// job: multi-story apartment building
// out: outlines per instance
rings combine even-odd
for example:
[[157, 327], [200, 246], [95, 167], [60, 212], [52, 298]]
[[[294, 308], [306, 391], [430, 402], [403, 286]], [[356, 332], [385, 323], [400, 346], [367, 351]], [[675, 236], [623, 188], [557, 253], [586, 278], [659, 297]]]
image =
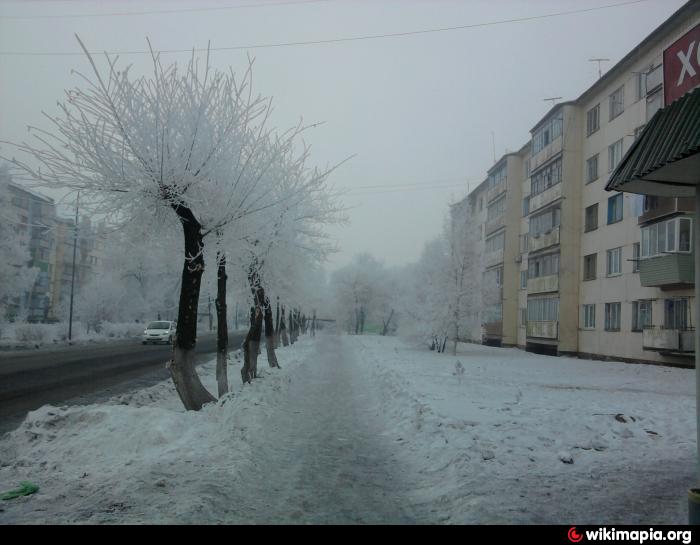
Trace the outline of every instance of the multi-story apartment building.
[[[514, 344], [529, 350], [554, 354], [582, 354], [595, 357], [692, 364], [687, 355], [693, 355], [693, 284], [692, 227], [693, 199], [646, 197], [605, 191], [606, 180], [652, 115], [664, 105], [662, 66], [665, 49], [700, 25], [700, 1], [692, 0], [682, 7], [574, 101], [557, 104], [532, 128], [530, 141], [517, 153], [504, 155], [489, 171], [488, 205], [505, 214], [489, 214], [484, 225], [486, 239], [484, 260], [486, 270], [500, 270], [500, 324], [497, 301], [485, 301], [485, 343]], [[489, 242], [503, 232], [503, 247]], [[520, 237], [514, 253], [508, 243]], [[510, 206], [517, 196], [519, 211]], [[499, 250], [489, 257], [489, 248]]]
[[20, 306], [29, 321], [43, 321], [47, 319], [48, 315], [50, 296], [50, 280], [53, 273], [54, 242], [53, 235], [53, 225], [55, 218], [55, 204], [53, 200], [28, 190], [14, 183], [7, 185], [10, 197], [11, 216], [16, 219], [19, 234], [27, 239], [31, 257], [29, 266], [38, 269], [38, 275], [33, 287], [28, 293], [20, 296]]

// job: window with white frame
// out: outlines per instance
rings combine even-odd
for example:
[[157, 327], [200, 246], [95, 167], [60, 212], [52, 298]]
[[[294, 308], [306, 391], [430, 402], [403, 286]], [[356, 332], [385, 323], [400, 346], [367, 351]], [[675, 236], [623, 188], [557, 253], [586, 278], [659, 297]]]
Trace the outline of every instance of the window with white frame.
[[561, 182], [562, 178], [562, 164], [561, 159], [557, 159], [531, 176], [531, 197], [538, 194]]
[[620, 331], [621, 315], [621, 302], [616, 302], [614, 303], [605, 303], [605, 331]]
[[557, 321], [559, 317], [559, 297], [546, 297], [544, 298], [532, 298], [528, 299], [527, 308], [527, 317], [528, 321]]
[[587, 111], [587, 137], [599, 130], [600, 124], [599, 122], [600, 118], [600, 103]]
[[590, 183], [598, 179], [598, 162], [599, 154], [595, 154], [595, 155], [586, 160], [586, 183]]
[[623, 113], [624, 109], [624, 84], [609, 96], [609, 120], [611, 120]]
[[610, 224], [617, 223], [623, 219], [623, 195], [620, 193], [608, 198], [607, 223]]
[[556, 207], [550, 208], [544, 212], [530, 217], [529, 222], [529, 235], [536, 237], [542, 234], [548, 233], [553, 229], [560, 225], [560, 207]]
[[607, 267], [606, 271], [608, 276], [612, 276], [621, 274], [622, 248], [618, 247], [607, 251]]
[[643, 259], [667, 253], [690, 253], [692, 246], [692, 218], [682, 216], [659, 222], [642, 228], [641, 233], [641, 253], [640, 257]]
[[652, 327], [652, 301], [648, 300], [641, 300], [632, 302], [632, 331], [642, 331], [643, 329]]
[[637, 72], [635, 80], [636, 100], [639, 100], [645, 97], [647, 93], [646, 84], [646, 72]]
[[623, 144], [623, 139], [619, 139], [619, 140], [608, 146], [608, 172], [612, 172], [614, 168], [618, 165], [622, 158]]
[[532, 139], [533, 155], [539, 152], [559, 137], [563, 131], [563, 114], [560, 112], [549, 119], [534, 131]]
[[595, 329], [595, 304], [582, 304], [583, 322], [583, 329]]
[[641, 255], [641, 243], [634, 243], [633, 246], [633, 273], [639, 273], [639, 262]]

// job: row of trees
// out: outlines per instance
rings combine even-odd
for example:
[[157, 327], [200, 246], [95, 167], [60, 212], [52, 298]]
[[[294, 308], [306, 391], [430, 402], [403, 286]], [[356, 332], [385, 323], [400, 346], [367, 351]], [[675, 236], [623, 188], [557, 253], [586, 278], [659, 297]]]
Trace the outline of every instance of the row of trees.
[[444, 352], [449, 344], [455, 354], [458, 341], [479, 341], [481, 336], [481, 325], [485, 318], [483, 310], [487, 299], [497, 300], [498, 285], [493, 275], [483, 274], [483, 240], [480, 233], [480, 227], [469, 214], [456, 213], [453, 209], [441, 234], [426, 244], [418, 261], [404, 267], [388, 268], [367, 253], [359, 255], [347, 266], [335, 272], [331, 278], [331, 290], [333, 294], [335, 313], [348, 333], [363, 334], [366, 323], [372, 323], [376, 331], [384, 335], [394, 330], [403, 336], [423, 341], [433, 350]]
[[[270, 298], [265, 291], [272, 287], [285, 294], [287, 306], [301, 306], [303, 289], [290, 289], [332, 250], [322, 227], [340, 219], [340, 210], [327, 183], [333, 168], [320, 169], [308, 167], [309, 149], [301, 139], [306, 128], [302, 123], [282, 133], [269, 127], [272, 100], [252, 91], [252, 59], [242, 77], [213, 69], [208, 54], [203, 62], [194, 55], [183, 69], [175, 63], [164, 66], [159, 55], [151, 50], [153, 72], [148, 76], [132, 76], [130, 67], [117, 70], [117, 59], [105, 54], [106, 70], [101, 69], [78, 37], [92, 70], [90, 76], [78, 73], [84, 85], [67, 91], [58, 115], [46, 115], [52, 129], [30, 128], [34, 141], [10, 145], [25, 157], [9, 159], [30, 183], [78, 192], [85, 209], [114, 225], [129, 226], [131, 237], [148, 236], [168, 238], [175, 229], [181, 230], [183, 251], [177, 308], [178, 329], [169, 370], [185, 408], [195, 410], [216, 399], [201, 383], [194, 366], [199, 300], [206, 262], [214, 263], [217, 290], [216, 307], [218, 328], [217, 375], [219, 397], [227, 392], [227, 283], [231, 275], [239, 286], [246, 281], [252, 300], [251, 326], [245, 344], [244, 381], [254, 378], [263, 321], [268, 339], [273, 335]], [[274, 364], [274, 344], [268, 343], [268, 359]], [[172, 260], [162, 261], [164, 271]]]

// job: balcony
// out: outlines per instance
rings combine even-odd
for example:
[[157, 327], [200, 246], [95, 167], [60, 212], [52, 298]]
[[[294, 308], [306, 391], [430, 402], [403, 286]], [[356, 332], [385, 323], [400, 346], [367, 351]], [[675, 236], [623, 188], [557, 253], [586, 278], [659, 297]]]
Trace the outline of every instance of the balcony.
[[486, 197], [487, 202], [490, 202], [494, 200], [499, 196], [506, 191], [507, 184], [505, 180], [495, 186], [488, 189]]
[[532, 294], [552, 292], [557, 292], [559, 288], [558, 278], [559, 278], [558, 274], [556, 275], [551, 275], [528, 279], [527, 286], [528, 294]]
[[561, 136], [560, 136], [541, 150], [530, 159], [530, 171], [533, 172], [556, 155], [562, 151], [562, 144], [563, 140]]
[[549, 232], [537, 235], [530, 235], [529, 240], [529, 251], [534, 252], [556, 245], [560, 243], [560, 227], [556, 227], [549, 231]]
[[694, 269], [693, 254], [677, 253], [670, 253], [660, 256], [639, 260], [639, 266], [640, 282], [643, 287], [656, 287], [669, 289], [674, 288], [685, 288], [694, 286]]
[[643, 330], [643, 349], [661, 352], [684, 354], [690, 354], [694, 353], [694, 330], [666, 329], [659, 327], [651, 327]]
[[484, 259], [484, 267], [489, 268], [499, 264], [503, 262], [504, 258], [504, 250], [502, 249], [496, 251], [485, 254]]
[[527, 337], [550, 339], [558, 339], [558, 321], [528, 321], [526, 329]]
[[693, 212], [695, 209], [693, 197], [665, 197], [659, 196], [657, 197], [646, 197], [646, 199], [654, 199], [651, 207], [643, 212], [638, 218], [638, 224], [644, 224], [656, 219], [672, 214], [680, 212]]
[[530, 214], [562, 197], [562, 191], [563, 181], [562, 181], [538, 194], [530, 197], [529, 205]]
[[489, 235], [489, 234], [505, 225], [505, 214], [486, 222], [485, 227], [485, 235]]

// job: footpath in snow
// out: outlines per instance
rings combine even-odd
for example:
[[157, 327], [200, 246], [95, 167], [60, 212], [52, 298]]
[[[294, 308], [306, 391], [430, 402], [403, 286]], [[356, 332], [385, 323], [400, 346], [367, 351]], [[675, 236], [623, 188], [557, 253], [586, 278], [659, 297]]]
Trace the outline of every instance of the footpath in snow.
[[[228, 369], [234, 392], [199, 412], [184, 412], [170, 381], [98, 405], [64, 408], [46, 406], [31, 413], [18, 429], [0, 438], [0, 487], [5, 491], [28, 479], [42, 487], [36, 495], [0, 503], [0, 523], [412, 523], [501, 523], [644, 524], [685, 523], [686, 490], [693, 481], [695, 464], [693, 371], [539, 356], [514, 350], [460, 344], [458, 356], [432, 353], [394, 338], [319, 335], [278, 351], [282, 369], [268, 369], [263, 355], [259, 364], [265, 376], [244, 387], [237, 379], [241, 361], [233, 360]], [[204, 383], [215, 392], [214, 362], [200, 368]], [[455, 373], [457, 360], [465, 367], [463, 377]]]

